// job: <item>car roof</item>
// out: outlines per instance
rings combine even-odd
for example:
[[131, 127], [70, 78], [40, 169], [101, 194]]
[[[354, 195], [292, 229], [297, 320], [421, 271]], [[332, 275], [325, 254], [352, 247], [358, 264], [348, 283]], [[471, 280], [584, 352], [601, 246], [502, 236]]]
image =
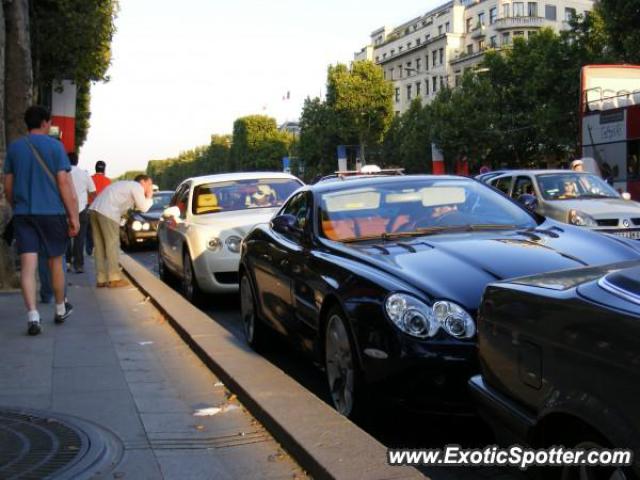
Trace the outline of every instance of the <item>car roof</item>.
[[348, 188], [361, 187], [372, 185], [389, 184], [396, 183], [398, 184], [415, 182], [417, 180], [461, 180], [476, 181], [468, 177], [445, 175], [363, 175], [361, 176], [349, 177], [349, 180], [338, 178], [334, 180], [329, 180], [306, 186], [308, 190], [321, 193], [333, 191], [338, 191]]
[[194, 177], [189, 178], [185, 180], [198, 185], [204, 183], [229, 181], [238, 180], [263, 179], [291, 179], [301, 181], [300, 179], [290, 174], [282, 172], [272, 172], [264, 171], [262, 172], [238, 172], [218, 174]]
[[495, 180], [501, 177], [523, 175], [559, 174], [566, 174], [591, 175], [595, 175], [590, 172], [578, 172], [568, 169], [523, 169], [519, 170], [510, 170], [500, 174], [488, 180]]

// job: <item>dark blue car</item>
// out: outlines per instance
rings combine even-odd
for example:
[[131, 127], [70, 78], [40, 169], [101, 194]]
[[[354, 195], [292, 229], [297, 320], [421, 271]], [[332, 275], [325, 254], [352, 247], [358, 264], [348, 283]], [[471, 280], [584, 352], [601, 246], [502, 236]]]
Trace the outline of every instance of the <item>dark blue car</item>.
[[479, 370], [476, 345], [476, 314], [486, 284], [519, 276], [640, 258], [640, 245], [629, 240], [596, 234], [535, 215], [486, 185], [472, 179], [446, 176], [384, 176], [340, 179], [305, 187], [294, 193], [270, 223], [256, 226], [243, 241], [240, 268], [241, 309], [247, 341], [257, 348], [270, 328], [282, 334], [313, 356], [325, 369], [334, 405], [343, 415], [354, 416], [367, 402], [367, 396], [376, 391], [392, 391], [405, 398], [420, 399], [428, 408], [450, 410], [468, 407], [467, 380]]

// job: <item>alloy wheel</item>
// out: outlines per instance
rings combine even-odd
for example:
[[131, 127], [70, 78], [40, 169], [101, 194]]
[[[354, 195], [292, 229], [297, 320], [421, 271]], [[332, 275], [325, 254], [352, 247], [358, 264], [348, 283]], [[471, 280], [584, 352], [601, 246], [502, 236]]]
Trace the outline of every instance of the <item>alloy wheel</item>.
[[325, 343], [325, 349], [326, 369], [329, 386], [334, 405], [337, 411], [341, 414], [347, 417], [351, 415], [354, 409], [355, 377], [356, 374], [354, 365], [354, 361], [349, 337], [343, 320], [339, 315], [333, 314], [329, 319], [326, 332]]
[[[561, 480], [626, 480], [627, 476], [621, 467], [612, 467], [594, 466], [582, 465], [571, 467], [567, 466], [562, 469]], [[604, 447], [595, 442], [588, 441], [577, 444], [575, 448], [582, 450], [591, 450], [593, 449], [600, 450]]]

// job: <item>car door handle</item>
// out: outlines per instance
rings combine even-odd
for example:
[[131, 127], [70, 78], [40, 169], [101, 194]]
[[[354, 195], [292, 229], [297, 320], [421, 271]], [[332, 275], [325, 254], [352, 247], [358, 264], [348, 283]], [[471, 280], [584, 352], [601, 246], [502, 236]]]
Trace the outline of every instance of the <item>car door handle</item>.
[[261, 253], [260, 258], [268, 262], [272, 262], [272, 256], [268, 254], [262, 254]]
[[284, 259], [280, 261], [280, 266], [283, 268], [287, 268], [289, 265], [289, 260], [285, 258], [286, 259]]

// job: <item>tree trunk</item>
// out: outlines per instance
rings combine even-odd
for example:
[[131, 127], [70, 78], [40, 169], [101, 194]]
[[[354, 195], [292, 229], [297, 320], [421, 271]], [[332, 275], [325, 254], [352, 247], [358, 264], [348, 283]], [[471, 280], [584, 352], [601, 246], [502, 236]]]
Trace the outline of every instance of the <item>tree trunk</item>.
[[[31, 104], [33, 96], [33, 81], [29, 25], [29, 0], [0, 0], [0, 170], [4, 164], [6, 145], [5, 140], [10, 142], [26, 132], [23, 117], [25, 110]], [[0, 239], [0, 289], [13, 288], [18, 287], [14, 257], [4, 242]], [[0, 184], [0, 231], [3, 232], [10, 215], [10, 207], [5, 198], [3, 188]]]
[[9, 143], [27, 132], [24, 123], [24, 113], [27, 107], [31, 105], [33, 98], [33, 77], [31, 53], [29, 19], [29, 0], [9, 0], [5, 5], [6, 27], [6, 73], [5, 82], [6, 138]]

